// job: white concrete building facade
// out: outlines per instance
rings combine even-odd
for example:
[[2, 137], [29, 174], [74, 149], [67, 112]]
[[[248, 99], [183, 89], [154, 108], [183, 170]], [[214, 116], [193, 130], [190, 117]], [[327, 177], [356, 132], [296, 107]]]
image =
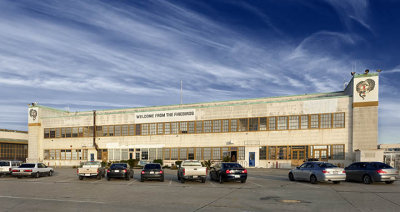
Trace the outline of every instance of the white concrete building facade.
[[115, 161], [131, 159], [149, 160], [162, 159], [166, 165], [177, 160], [192, 159], [218, 161], [225, 159], [237, 161], [247, 167], [288, 167], [302, 163], [306, 158], [315, 158], [345, 165], [356, 160], [355, 151], [377, 150], [378, 120], [378, 73], [355, 74], [346, 89], [340, 92], [309, 94], [293, 96], [275, 97], [204, 103], [95, 111], [81, 112], [69, 112], [35, 104], [30, 105], [28, 109], [29, 129], [29, 145], [28, 160], [44, 162], [50, 165], [67, 166], [78, 165], [81, 161], [90, 160]]

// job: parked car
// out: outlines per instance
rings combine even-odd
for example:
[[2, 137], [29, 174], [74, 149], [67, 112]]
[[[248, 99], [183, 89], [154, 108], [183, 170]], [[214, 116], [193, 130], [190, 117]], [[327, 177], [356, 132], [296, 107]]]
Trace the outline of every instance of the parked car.
[[324, 162], [306, 162], [299, 166], [294, 169], [290, 170], [288, 175], [290, 181], [298, 180], [309, 181], [313, 184], [320, 182], [326, 182], [330, 181], [336, 184], [340, 183], [341, 181], [345, 181], [346, 177], [346, 173], [344, 169], [336, 166], [330, 163]]
[[345, 168], [346, 172], [346, 180], [351, 181], [360, 181], [366, 184], [369, 184], [375, 182], [384, 182], [388, 184], [392, 184], [395, 180], [396, 181], [399, 175], [399, 171], [396, 169], [384, 163], [378, 162], [357, 162], [352, 164]]
[[211, 179], [219, 182], [219, 183], [223, 183], [225, 181], [240, 181], [241, 183], [245, 183], [247, 179], [247, 170], [237, 163], [219, 163], [210, 168], [210, 177]]
[[133, 178], [134, 172], [132, 168], [126, 163], [113, 163], [107, 170], [107, 177], [106, 177], [108, 181], [112, 178], [123, 178], [126, 180], [130, 180], [130, 178]]
[[207, 182], [206, 181], [207, 175], [207, 168], [202, 166], [201, 162], [196, 160], [186, 160], [181, 163], [181, 164], [178, 169], [177, 175], [178, 179], [181, 183], [185, 183], [186, 180], [199, 180], [203, 183]]
[[12, 171], [12, 169], [17, 168], [23, 163], [21, 161], [17, 161], [3, 160], [4, 161], [0, 161], [0, 177], [3, 176], [7, 175], [11, 175]]
[[161, 166], [161, 164], [157, 163], [151, 163], [144, 165], [144, 166], [141, 172], [141, 182], [143, 182], [146, 180], [160, 180], [162, 183], [164, 180], [164, 172]]
[[87, 161], [82, 164], [82, 167], [77, 169], [77, 174], [79, 178], [79, 180], [83, 180], [84, 177], [95, 177], [98, 179], [100, 179], [105, 176], [105, 169], [102, 167], [101, 162], [97, 161]]
[[16, 177], [20, 178], [24, 176], [29, 176], [33, 177], [38, 178], [41, 176], [52, 176], [54, 172], [53, 168], [49, 167], [42, 163], [26, 163], [21, 165], [17, 168], [13, 168], [12, 171], [12, 176], [16, 176]]

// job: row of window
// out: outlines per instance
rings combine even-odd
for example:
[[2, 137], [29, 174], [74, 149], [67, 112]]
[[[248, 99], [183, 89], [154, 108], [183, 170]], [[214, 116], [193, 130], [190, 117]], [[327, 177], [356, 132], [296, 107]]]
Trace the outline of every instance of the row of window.
[[[290, 130], [319, 129], [345, 128], [345, 113], [330, 113], [328, 114], [296, 115], [292, 116], [262, 117], [252, 118], [232, 119], [216, 120], [194, 121], [176, 122], [141, 124], [119, 125], [96, 126], [95, 132], [96, 137], [117, 136], [161, 135], [176, 134], [215, 133], [261, 131]], [[94, 128], [91, 126], [84, 127], [56, 128], [44, 128], [44, 138], [61, 138], [84, 137], [92, 137]]]
[[47, 160], [87, 160], [88, 152], [88, 150], [86, 149], [54, 149], [50, 150], [44, 150], [44, 159]]
[[259, 156], [259, 160], [304, 160], [307, 158], [315, 158], [319, 160], [325, 160], [329, 159], [336, 160], [345, 160], [345, 150], [344, 145], [327, 145], [309, 146], [305, 145], [303, 146], [266, 146], [260, 147]]
[[2, 143], [1, 145], [0, 143], [0, 159], [12, 159], [25, 161], [25, 160], [28, 156], [28, 149], [26, 144], [6, 144]]

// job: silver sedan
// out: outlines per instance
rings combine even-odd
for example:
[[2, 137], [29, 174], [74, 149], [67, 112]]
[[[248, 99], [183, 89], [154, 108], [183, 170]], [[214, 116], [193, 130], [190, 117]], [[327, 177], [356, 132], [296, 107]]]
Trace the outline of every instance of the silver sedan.
[[324, 162], [307, 162], [294, 169], [290, 170], [289, 175], [289, 180], [293, 181], [296, 180], [310, 181], [313, 184], [320, 182], [326, 182], [330, 181], [336, 184], [340, 183], [341, 181], [345, 181], [346, 177], [346, 173], [344, 169], [336, 166], [330, 163]]

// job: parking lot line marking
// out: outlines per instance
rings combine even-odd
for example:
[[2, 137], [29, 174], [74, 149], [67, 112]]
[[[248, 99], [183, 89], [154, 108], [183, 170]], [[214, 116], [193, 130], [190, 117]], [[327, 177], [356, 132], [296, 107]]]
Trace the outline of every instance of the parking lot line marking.
[[41, 198], [29, 197], [25, 197], [7, 196], [0, 196], [0, 198], [18, 199], [32, 200], [49, 201], [67, 202], [84, 203], [88, 203], [101, 204], [105, 204], [105, 202], [91, 201], [72, 200], [67, 200], [55, 199]]
[[209, 183], [214, 187], [218, 187], [212, 182]]
[[134, 180], [127, 185], [130, 185], [134, 183], [138, 181]]
[[250, 181], [250, 183], [254, 184], [260, 187], [262, 187], [264, 186], [257, 183]]

